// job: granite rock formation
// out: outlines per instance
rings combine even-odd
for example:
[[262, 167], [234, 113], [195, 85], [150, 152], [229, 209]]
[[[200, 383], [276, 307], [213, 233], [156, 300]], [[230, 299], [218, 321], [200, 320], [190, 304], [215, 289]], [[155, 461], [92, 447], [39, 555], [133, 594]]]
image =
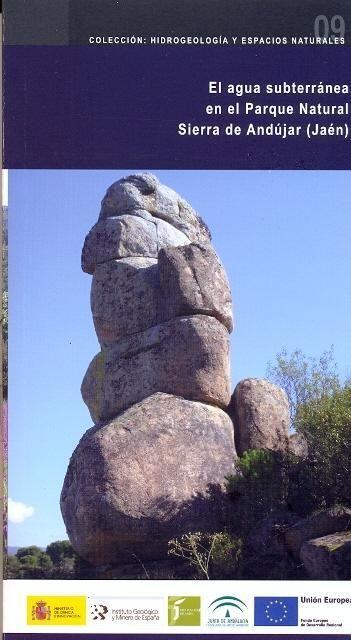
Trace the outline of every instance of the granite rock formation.
[[299, 458], [306, 459], [308, 455], [308, 445], [306, 439], [302, 433], [298, 432], [295, 432], [289, 436], [289, 451]]
[[229, 416], [217, 407], [161, 393], [156, 393], [134, 405], [104, 425], [94, 427], [86, 432], [73, 455], [67, 475], [62, 495], [62, 506], [71, 542], [78, 553], [94, 565], [117, 564], [130, 559], [130, 554], [134, 553], [147, 560], [165, 557], [167, 552], [167, 541], [175, 535], [194, 530], [215, 528], [220, 514], [214, 510], [220, 508], [219, 502], [211, 499], [211, 491], [222, 485], [225, 475], [231, 471], [233, 463], [233, 428]]
[[[211, 241], [211, 235], [205, 223], [189, 204], [170, 188], [160, 183], [156, 177], [150, 174], [138, 174], [129, 176], [116, 182], [109, 187], [102, 201], [99, 221], [114, 217], [128, 214], [150, 220], [157, 224], [159, 220], [167, 222], [177, 230], [182, 232], [190, 241], [205, 243]], [[183, 244], [178, 242], [169, 244]]]
[[301, 548], [306, 541], [323, 537], [336, 532], [346, 531], [351, 529], [351, 509], [341, 506], [337, 506], [324, 510], [322, 510], [310, 516], [299, 521], [293, 526], [287, 529], [284, 535], [286, 548], [297, 560], [300, 556]]
[[300, 555], [301, 561], [309, 578], [321, 580], [344, 580], [350, 578], [351, 554], [351, 531], [337, 532], [315, 539], [304, 542], [302, 546]]
[[92, 275], [91, 306], [94, 323], [101, 349], [89, 366], [82, 384], [82, 394], [95, 424], [82, 438], [71, 458], [61, 496], [61, 508], [71, 542], [78, 553], [95, 566], [126, 563], [133, 553], [144, 559], [156, 559], [165, 554], [167, 540], [189, 530], [206, 531], [220, 527], [221, 503], [210, 498], [217, 491], [221, 491], [226, 476], [234, 472], [235, 455], [233, 424], [225, 410], [230, 402], [229, 334], [233, 326], [230, 289], [225, 272], [212, 246], [209, 230], [198, 214], [177, 194], [149, 174], [129, 176], [113, 184], [102, 201], [99, 219], [87, 236], [82, 253], [82, 270]]
[[[289, 441], [289, 409], [286, 393], [266, 380], [249, 379], [239, 382], [231, 399], [229, 360], [229, 335], [233, 328], [231, 292], [225, 271], [211, 244], [210, 232], [200, 216], [177, 194], [149, 174], [129, 176], [111, 185], [102, 201], [99, 218], [85, 239], [82, 254], [82, 270], [92, 275], [91, 308], [95, 329], [101, 349], [89, 365], [80, 389], [95, 425], [83, 435], [70, 460], [61, 495], [61, 508], [70, 540], [78, 554], [96, 567], [96, 575], [104, 576], [108, 564], [111, 577], [123, 575], [134, 556], [154, 564], [166, 558], [168, 540], [189, 531], [221, 531], [226, 525], [226, 499], [223, 490], [226, 476], [235, 473], [236, 448], [240, 456], [249, 449], [294, 450], [298, 443]], [[296, 520], [283, 514], [281, 522], [292, 524]]]
[[284, 531], [283, 535], [285, 548], [288, 552], [303, 568], [307, 576], [312, 579], [327, 580], [337, 579], [342, 580], [350, 577], [351, 555], [351, 509], [340, 505], [314, 513], [308, 517], [298, 521]]
[[240, 456], [249, 449], [264, 449], [286, 451], [289, 445], [289, 432], [290, 420], [288, 399], [286, 393], [280, 388], [265, 379], [257, 379], [249, 378], [238, 383], [236, 387], [231, 401], [229, 410], [234, 421], [236, 450]]
[[204, 316], [190, 316], [175, 319], [158, 325], [124, 338], [104, 349], [97, 355], [89, 366], [82, 383], [82, 395], [95, 422], [103, 421], [111, 418], [134, 404], [158, 391], [183, 397], [192, 400], [211, 403], [225, 409], [230, 401], [229, 360], [229, 349], [228, 332], [216, 319]]

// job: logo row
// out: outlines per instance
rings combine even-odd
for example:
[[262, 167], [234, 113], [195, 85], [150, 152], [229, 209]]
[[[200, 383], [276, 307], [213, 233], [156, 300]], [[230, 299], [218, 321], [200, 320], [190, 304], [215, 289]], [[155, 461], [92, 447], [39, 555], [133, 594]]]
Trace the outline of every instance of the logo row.
[[[127, 597], [103, 598], [79, 596], [27, 596], [27, 625], [85, 625], [91, 623], [142, 624], [158, 623], [163, 620], [164, 608], [164, 599], [155, 597], [125, 598]], [[190, 627], [204, 625], [211, 627], [246, 627], [253, 623], [256, 626], [298, 626], [298, 597], [254, 597], [253, 616], [245, 601], [233, 595], [222, 595], [210, 601], [207, 606], [202, 607], [201, 596], [168, 596], [168, 626]]]

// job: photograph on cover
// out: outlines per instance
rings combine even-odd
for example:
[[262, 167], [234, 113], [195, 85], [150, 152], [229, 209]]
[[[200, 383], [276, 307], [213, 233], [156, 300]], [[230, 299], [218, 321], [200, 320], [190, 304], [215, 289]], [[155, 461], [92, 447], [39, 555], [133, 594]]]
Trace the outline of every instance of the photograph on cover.
[[264, 579], [346, 579], [351, 577], [351, 409], [349, 320], [351, 313], [350, 274], [345, 261], [350, 246], [350, 182], [348, 172], [230, 171], [141, 171], [127, 170], [9, 170], [9, 181], [9, 429], [7, 578], [77, 579], [82, 578], [153, 579]]

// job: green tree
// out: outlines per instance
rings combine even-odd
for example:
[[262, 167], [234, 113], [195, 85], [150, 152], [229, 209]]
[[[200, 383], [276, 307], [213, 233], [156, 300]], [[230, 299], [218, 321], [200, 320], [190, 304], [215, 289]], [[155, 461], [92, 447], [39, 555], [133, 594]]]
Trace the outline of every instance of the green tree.
[[51, 578], [52, 574], [53, 564], [50, 557], [38, 547], [33, 545], [31, 546], [18, 549], [16, 555], [8, 558], [7, 569], [7, 575], [10, 577], [9, 573], [17, 575], [12, 576], [27, 579], [36, 578]]
[[65, 579], [77, 577], [76, 574], [76, 560], [77, 556], [71, 544], [67, 539], [62, 541], [57, 541], [53, 542], [47, 546], [46, 551], [47, 555], [50, 557], [53, 564], [53, 578], [58, 579]]
[[21, 572], [23, 575], [23, 577], [30, 578], [49, 578], [53, 566], [51, 560], [45, 552], [41, 552], [37, 555], [31, 555], [23, 556], [20, 561], [21, 568]]
[[5, 568], [5, 573], [8, 578], [21, 578], [25, 579], [36, 578], [64, 579], [85, 578], [92, 577], [92, 567], [77, 555], [72, 546], [68, 540], [50, 542], [45, 551], [34, 545], [18, 549], [16, 556], [8, 556]]
[[5, 569], [6, 577], [10, 579], [14, 579], [20, 577], [20, 562], [16, 556], [8, 556], [6, 562]]
[[57, 565], [67, 558], [74, 558], [75, 553], [71, 544], [68, 540], [59, 540], [61, 541], [56, 541], [49, 544], [46, 549], [46, 552], [50, 557], [53, 563]]
[[320, 399], [333, 393], [342, 387], [334, 356], [334, 350], [332, 346], [330, 349], [323, 352], [319, 358], [308, 357], [301, 350], [297, 349], [290, 354], [284, 348], [277, 354], [275, 363], [268, 363], [266, 374], [268, 379], [284, 389], [288, 396], [292, 426], [296, 426], [296, 422], [300, 408], [308, 402]]
[[305, 505], [306, 510], [327, 507], [339, 504], [351, 506], [351, 386], [347, 385], [342, 389], [338, 389], [330, 395], [325, 396], [320, 399], [314, 399], [307, 402], [300, 408], [296, 427], [305, 437], [308, 447], [308, 458], [299, 465], [298, 481], [300, 492], [300, 503]]
[[32, 556], [34, 557], [38, 556], [42, 553], [42, 549], [40, 549], [40, 547], [34, 545], [27, 547], [19, 548], [16, 553], [16, 557], [20, 560], [24, 557], [28, 556]]

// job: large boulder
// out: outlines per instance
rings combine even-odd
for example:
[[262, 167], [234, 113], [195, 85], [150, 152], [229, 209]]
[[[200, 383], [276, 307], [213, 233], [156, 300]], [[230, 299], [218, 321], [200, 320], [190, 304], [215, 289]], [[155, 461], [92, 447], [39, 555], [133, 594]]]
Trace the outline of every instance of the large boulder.
[[340, 532], [351, 528], [351, 509], [341, 506], [337, 506], [324, 510], [322, 510], [298, 522], [293, 526], [286, 530], [284, 535], [286, 548], [293, 554], [295, 558], [299, 557], [302, 544], [306, 541], [322, 537], [336, 532]]
[[175, 319], [122, 339], [105, 349], [93, 359], [84, 377], [81, 389], [83, 398], [89, 409], [95, 423], [112, 418], [135, 403], [158, 391], [216, 405], [225, 409], [230, 400], [229, 336], [224, 326], [213, 317], [199, 315]]
[[110, 260], [129, 257], [140, 256], [152, 258], [156, 258], [158, 250], [156, 232], [156, 228], [152, 221], [139, 217], [128, 215], [124, 215], [119, 217], [109, 218], [100, 221], [92, 227], [85, 240], [82, 252], [81, 262], [83, 271], [93, 274], [97, 266]]
[[156, 258], [160, 249], [169, 245], [184, 245], [190, 242], [187, 236], [169, 223], [163, 220], [155, 218], [148, 212], [138, 211], [138, 215], [123, 215], [101, 220], [93, 226], [85, 240], [82, 252], [81, 262], [83, 271], [93, 274], [98, 265], [116, 259], [131, 257], [143, 257]]
[[101, 203], [100, 220], [125, 214], [138, 215], [138, 211], [147, 211], [155, 217], [165, 220], [185, 234], [192, 241], [199, 241], [205, 243], [211, 241], [211, 235], [205, 223], [190, 205], [173, 190], [159, 182], [157, 178], [150, 173], [131, 175], [112, 184], [108, 189]]
[[308, 444], [306, 439], [302, 433], [296, 432], [289, 436], [289, 451], [298, 457], [302, 459], [306, 459], [308, 455]]
[[100, 344], [104, 347], [117, 341], [122, 337], [142, 331], [153, 326], [177, 317], [200, 314], [216, 317], [230, 332], [233, 327], [230, 290], [225, 272], [213, 249], [193, 244], [186, 246], [170, 247], [159, 252], [158, 259], [147, 257], [132, 257], [109, 261], [97, 265], [93, 276], [91, 292], [91, 307], [95, 328]]
[[155, 325], [160, 322], [160, 293], [159, 276], [157, 259], [135, 257], [115, 260], [99, 265], [96, 269], [92, 280], [91, 297], [91, 308], [95, 328], [100, 344], [105, 346], [115, 342], [122, 337], [142, 331]]
[[135, 553], [142, 560], [165, 557], [168, 539], [189, 531], [218, 530], [222, 525], [224, 499], [221, 493], [225, 476], [234, 472], [235, 453], [232, 422], [226, 413], [215, 407], [169, 395], [157, 393], [132, 407], [110, 422], [86, 432], [72, 456], [65, 479], [61, 497], [61, 508], [71, 542], [77, 553], [94, 565], [126, 563]]
[[190, 243], [190, 240], [187, 235], [171, 224], [163, 219], [153, 218], [154, 223], [156, 228], [158, 250], [168, 246], [182, 246]]
[[235, 389], [230, 406], [229, 411], [233, 418], [235, 429], [235, 440], [237, 452], [241, 456], [245, 451], [250, 449], [287, 450], [288, 444], [290, 419], [288, 399], [286, 393], [280, 388], [266, 380], [249, 378], [238, 383]]
[[227, 276], [219, 259], [211, 246], [192, 243], [186, 246], [168, 247], [160, 251], [158, 255], [160, 276], [160, 282], [164, 295], [165, 316], [172, 317], [199, 313], [216, 317], [230, 332], [233, 328], [232, 305], [231, 294]]
[[303, 543], [301, 548], [300, 557], [306, 572], [311, 579], [322, 580], [345, 580], [351, 578], [351, 530], [348, 531], [338, 532], [312, 540]]

